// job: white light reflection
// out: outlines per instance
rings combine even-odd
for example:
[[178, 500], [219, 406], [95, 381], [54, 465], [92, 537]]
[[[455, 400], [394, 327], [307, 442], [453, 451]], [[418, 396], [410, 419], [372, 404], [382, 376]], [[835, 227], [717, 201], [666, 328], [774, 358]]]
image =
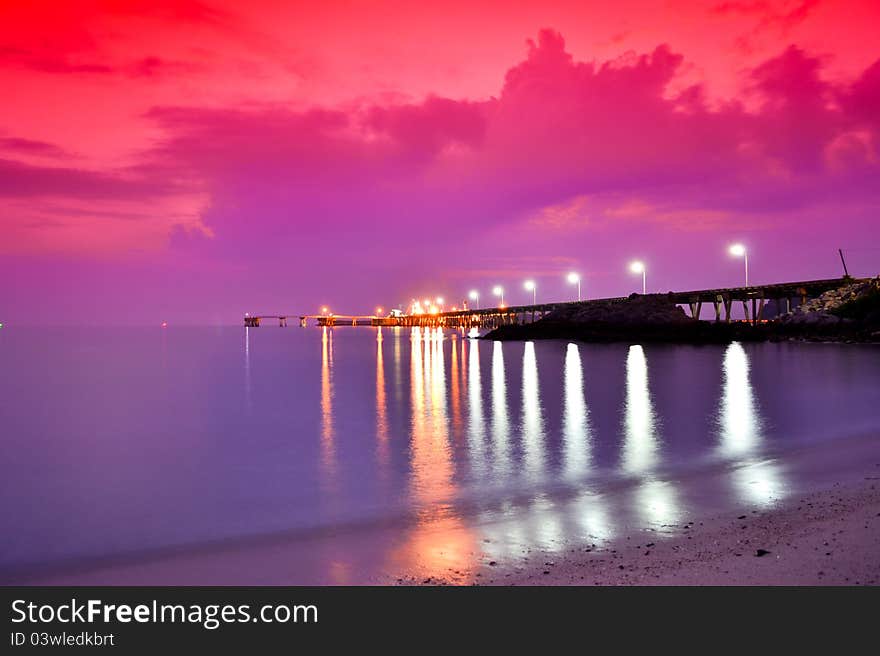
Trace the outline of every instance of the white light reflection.
[[741, 343], [733, 342], [726, 349], [723, 364], [723, 387], [718, 419], [720, 446], [722, 453], [729, 457], [742, 459], [731, 472], [732, 484], [738, 495], [744, 502], [765, 507], [775, 505], [786, 494], [786, 487], [781, 468], [774, 460], [757, 457], [763, 442], [763, 421], [759, 411], [750, 375], [750, 362], [747, 354]]
[[564, 369], [564, 401], [563, 422], [564, 472], [567, 477], [577, 478], [583, 475], [587, 470], [590, 458], [591, 439], [588, 412], [584, 395], [582, 364], [577, 344], [568, 344], [566, 353]]
[[469, 451], [473, 464], [473, 471], [480, 481], [485, 474], [485, 433], [482, 400], [482, 393], [479, 356], [479, 342], [475, 340], [470, 345], [468, 356], [468, 376], [467, 380], [468, 394], [468, 433]]
[[539, 388], [538, 374], [534, 343], [526, 342], [524, 346], [523, 361], [522, 396], [522, 434], [525, 470], [530, 476], [537, 476], [541, 474], [544, 468], [544, 433]]
[[764, 507], [770, 507], [776, 505], [786, 494], [786, 487], [781, 468], [774, 460], [754, 460], [736, 468], [732, 473], [733, 484], [742, 501]]
[[573, 508], [578, 519], [583, 537], [591, 542], [600, 544], [611, 540], [614, 536], [614, 525], [609, 521], [608, 510], [609, 498], [592, 492], [588, 491], [581, 494], [573, 503]]
[[624, 426], [625, 430], [625, 441], [623, 449], [623, 469], [630, 473], [645, 472], [655, 466], [657, 458], [656, 418], [648, 386], [648, 370], [643, 348], [639, 345], [631, 345], [629, 349], [626, 365], [626, 397]]
[[726, 349], [723, 364], [723, 386], [719, 417], [721, 449], [728, 455], [739, 455], [752, 451], [761, 440], [761, 420], [756, 408], [756, 404], [750, 380], [748, 356], [740, 343], [734, 341]]
[[493, 464], [496, 470], [505, 475], [510, 474], [509, 435], [509, 423], [507, 403], [507, 395], [502, 344], [497, 341], [493, 343], [492, 370], [492, 424]]
[[680, 520], [681, 512], [677, 491], [671, 482], [659, 480], [646, 480], [635, 489], [635, 506], [642, 522], [659, 527], [676, 524]]

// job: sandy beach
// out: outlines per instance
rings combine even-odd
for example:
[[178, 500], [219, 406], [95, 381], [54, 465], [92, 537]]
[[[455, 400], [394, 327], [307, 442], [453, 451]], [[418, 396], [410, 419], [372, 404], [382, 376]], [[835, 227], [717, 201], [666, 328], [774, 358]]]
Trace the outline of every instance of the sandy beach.
[[[473, 585], [877, 585], [880, 581], [880, 464], [865, 465], [866, 474], [862, 483], [836, 484], [831, 488], [794, 498], [769, 511], [751, 510], [695, 520], [671, 527], [672, 535], [646, 530], [606, 545], [585, 544], [578, 548], [572, 547], [563, 554], [532, 552], [515, 563], [487, 563], [474, 574]], [[448, 579], [417, 580], [404, 577], [402, 584], [432, 585], [461, 584], [462, 580]]]

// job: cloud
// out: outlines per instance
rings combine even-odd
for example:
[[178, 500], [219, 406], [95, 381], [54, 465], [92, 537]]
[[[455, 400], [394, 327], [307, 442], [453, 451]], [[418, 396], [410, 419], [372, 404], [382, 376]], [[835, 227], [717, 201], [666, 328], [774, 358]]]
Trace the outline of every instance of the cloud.
[[[390, 259], [417, 281], [437, 274], [437, 261], [477, 270], [491, 245], [536, 249], [541, 257], [573, 257], [569, 251], [613, 238], [629, 243], [638, 223], [675, 234], [781, 229], [828, 230], [819, 208], [831, 208], [840, 222], [850, 215], [857, 230], [865, 230], [866, 208], [880, 206], [877, 154], [880, 62], [849, 83], [824, 80], [822, 60], [793, 45], [749, 73], [748, 98], [709, 106], [702, 86], [671, 90], [685, 58], [667, 45], [603, 62], [582, 62], [571, 56], [560, 33], [545, 29], [527, 45], [526, 57], [507, 71], [499, 96], [480, 101], [431, 96], [415, 103], [399, 100], [305, 109], [263, 103], [230, 107], [156, 107], [145, 115], [164, 135], [136, 166], [108, 173], [0, 162], [0, 196], [101, 201], [89, 218], [91, 229], [115, 212], [148, 223], [150, 248], [170, 247], [175, 259], [221, 261], [231, 267], [287, 266], [304, 281], [314, 280], [326, 266], [357, 270], [360, 285], [387, 273]], [[121, 201], [157, 206], [168, 218], [157, 223], [149, 211], [141, 218]], [[120, 231], [120, 248], [132, 248], [134, 231]]]
[[0, 151], [15, 155], [44, 157], [58, 159], [71, 159], [73, 155], [59, 146], [43, 141], [17, 137], [0, 137]]
[[803, 22], [815, 8], [819, 4], [819, 0], [802, 0], [796, 3], [788, 2], [773, 2], [766, 0], [746, 1], [729, 0], [713, 6], [712, 12], [721, 15], [736, 14], [755, 17], [759, 19], [755, 32], [773, 28], [779, 29], [784, 33], [789, 29]]
[[[211, 230], [203, 225], [201, 217], [209, 203], [205, 195], [195, 184], [171, 176], [169, 171], [149, 166], [105, 172], [67, 166], [37, 165], [18, 160], [0, 159], [0, 228], [4, 236], [0, 249], [3, 253], [97, 253], [117, 255], [139, 251], [158, 251], [167, 244], [172, 232], [179, 229], [198, 233], [204, 238], [213, 237]], [[46, 155], [56, 159], [69, 159], [64, 151], [51, 144], [21, 138], [7, 137], [0, 139], [0, 149], [27, 156]]]

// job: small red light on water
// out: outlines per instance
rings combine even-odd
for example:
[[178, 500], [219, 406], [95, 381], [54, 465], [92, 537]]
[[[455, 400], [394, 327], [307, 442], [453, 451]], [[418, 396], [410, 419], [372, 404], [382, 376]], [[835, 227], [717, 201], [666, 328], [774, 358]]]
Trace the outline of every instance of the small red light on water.
[[164, 328], [168, 327], [167, 326], [167, 322], [165, 321], [163, 321], [161, 325]]

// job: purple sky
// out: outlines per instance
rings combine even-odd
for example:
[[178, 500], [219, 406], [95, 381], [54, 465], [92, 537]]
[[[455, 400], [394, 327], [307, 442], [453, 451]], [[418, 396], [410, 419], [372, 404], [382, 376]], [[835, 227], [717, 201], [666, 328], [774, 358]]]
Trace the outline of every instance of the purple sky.
[[457, 8], [460, 24], [404, 12], [386, 21], [378, 8], [358, 26], [357, 15], [339, 25], [300, 6], [298, 27], [286, 33], [270, 19], [285, 8], [269, 2], [248, 3], [235, 13], [198, 3], [156, 3], [125, 11], [86, 2], [69, 16], [0, 12], [0, 77], [21, 99], [0, 114], [0, 323], [239, 323], [244, 312], [314, 313], [322, 304], [339, 313], [370, 312], [431, 294], [456, 302], [476, 287], [487, 300], [493, 284], [505, 285], [507, 302], [526, 302], [523, 280], [537, 280], [539, 301], [572, 297], [565, 273], [581, 272], [586, 296], [625, 295], [640, 288], [641, 280], [627, 271], [631, 259], [646, 261], [650, 292], [741, 284], [742, 262], [726, 254], [731, 242], [748, 245], [752, 283], [839, 276], [838, 246], [844, 248], [855, 276], [880, 273], [880, 44], [865, 36], [880, 20], [876, 3], [769, 2], [691, 4], [686, 15], [693, 31], [681, 31], [682, 15], [632, 2], [611, 11], [563, 3], [544, 14], [526, 3], [507, 20], [485, 21], [492, 3]]

